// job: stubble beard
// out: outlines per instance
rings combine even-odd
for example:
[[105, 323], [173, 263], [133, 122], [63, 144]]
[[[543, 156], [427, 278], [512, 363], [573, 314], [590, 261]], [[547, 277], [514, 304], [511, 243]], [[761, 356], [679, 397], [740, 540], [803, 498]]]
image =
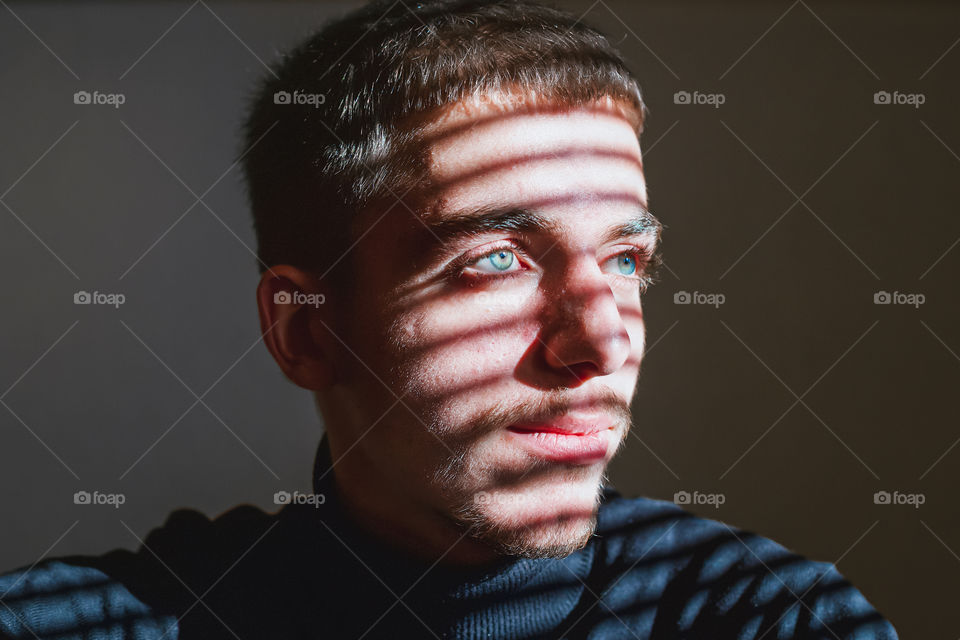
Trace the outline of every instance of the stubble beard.
[[[456, 527], [468, 537], [483, 544], [501, 555], [528, 558], [562, 558], [584, 548], [592, 537], [597, 525], [597, 515], [607, 477], [606, 468], [595, 483], [591, 505], [588, 509], [580, 508], [574, 511], [560, 510], [546, 518], [530, 522], [508, 517], [498, 511], [498, 505], [510, 500], [533, 500], [525, 495], [532, 492], [506, 494], [493, 486], [489, 492], [472, 490], [462, 486], [467, 472], [467, 452], [461, 451], [447, 459], [444, 465], [433, 474], [432, 481], [435, 487], [445, 492], [448, 498], [447, 515]], [[597, 473], [582, 467], [569, 470], [557, 468], [556, 464], [544, 461], [531, 467], [525, 475], [546, 471], [565, 476], [568, 482], [584, 482], [584, 479], [575, 480], [576, 476]]]

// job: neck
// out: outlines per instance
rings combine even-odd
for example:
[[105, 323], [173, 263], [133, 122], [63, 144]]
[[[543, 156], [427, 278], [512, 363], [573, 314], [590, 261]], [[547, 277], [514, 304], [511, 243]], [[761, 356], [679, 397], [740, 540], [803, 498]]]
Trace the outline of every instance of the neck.
[[455, 567], [478, 567], [494, 564], [505, 557], [489, 546], [465, 534], [465, 530], [444, 513], [411, 497], [399, 483], [383, 476], [376, 471], [377, 465], [364, 457], [360, 447], [342, 443], [328, 432], [332, 460], [336, 462], [333, 472], [337, 495], [351, 520], [369, 535], [390, 546], [429, 562]]

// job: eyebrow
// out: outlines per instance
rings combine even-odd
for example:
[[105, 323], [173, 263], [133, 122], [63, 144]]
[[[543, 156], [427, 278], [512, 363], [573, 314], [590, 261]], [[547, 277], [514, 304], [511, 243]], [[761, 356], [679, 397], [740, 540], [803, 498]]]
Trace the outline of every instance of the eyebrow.
[[[560, 227], [557, 223], [530, 209], [514, 207], [505, 208], [486, 208], [456, 214], [424, 223], [436, 242], [443, 246], [460, 239], [490, 232], [516, 232], [532, 234], [539, 233], [557, 233]], [[651, 234], [659, 235], [661, 223], [644, 207], [637, 203], [635, 215], [629, 220], [608, 229], [602, 239], [603, 244], [633, 236]]]
[[602, 240], [603, 244], [626, 238], [641, 235], [653, 235], [658, 238], [662, 229], [662, 225], [659, 221], [647, 208], [638, 205], [636, 214], [631, 219], [624, 223], [613, 227], [607, 231]]
[[484, 208], [468, 212], [458, 213], [425, 223], [434, 240], [442, 246], [463, 238], [490, 232], [550, 233], [558, 231], [558, 225], [536, 212], [525, 208], [510, 207], [506, 208]]

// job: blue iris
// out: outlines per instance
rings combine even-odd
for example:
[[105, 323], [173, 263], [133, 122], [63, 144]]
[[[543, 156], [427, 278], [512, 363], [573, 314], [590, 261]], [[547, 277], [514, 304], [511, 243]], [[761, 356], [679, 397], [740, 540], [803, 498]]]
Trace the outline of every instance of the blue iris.
[[621, 254], [618, 258], [618, 267], [621, 273], [625, 275], [632, 275], [636, 270], [636, 263], [630, 254]]
[[491, 254], [490, 253], [489, 260], [493, 267], [500, 271], [503, 271], [511, 267], [513, 263], [514, 257], [512, 251], [503, 251], [498, 251]]

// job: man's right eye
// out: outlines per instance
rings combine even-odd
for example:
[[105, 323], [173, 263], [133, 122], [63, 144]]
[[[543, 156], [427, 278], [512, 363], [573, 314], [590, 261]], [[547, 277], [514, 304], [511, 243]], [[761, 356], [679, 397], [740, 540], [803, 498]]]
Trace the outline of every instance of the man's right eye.
[[494, 273], [492, 274], [507, 272], [515, 265], [519, 264], [515, 253], [509, 249], [498, 249], [480, 258], [475, 262], [470, 265], [485, 273]]
[[459, 271], [461, 276], [468, 278], [481, 279], [492, 277], [512, 275], [525, 270], [518, 253], [513, 247], [504, 246], [487, 251], [473, 258], [468, 257], [463, 263]]

